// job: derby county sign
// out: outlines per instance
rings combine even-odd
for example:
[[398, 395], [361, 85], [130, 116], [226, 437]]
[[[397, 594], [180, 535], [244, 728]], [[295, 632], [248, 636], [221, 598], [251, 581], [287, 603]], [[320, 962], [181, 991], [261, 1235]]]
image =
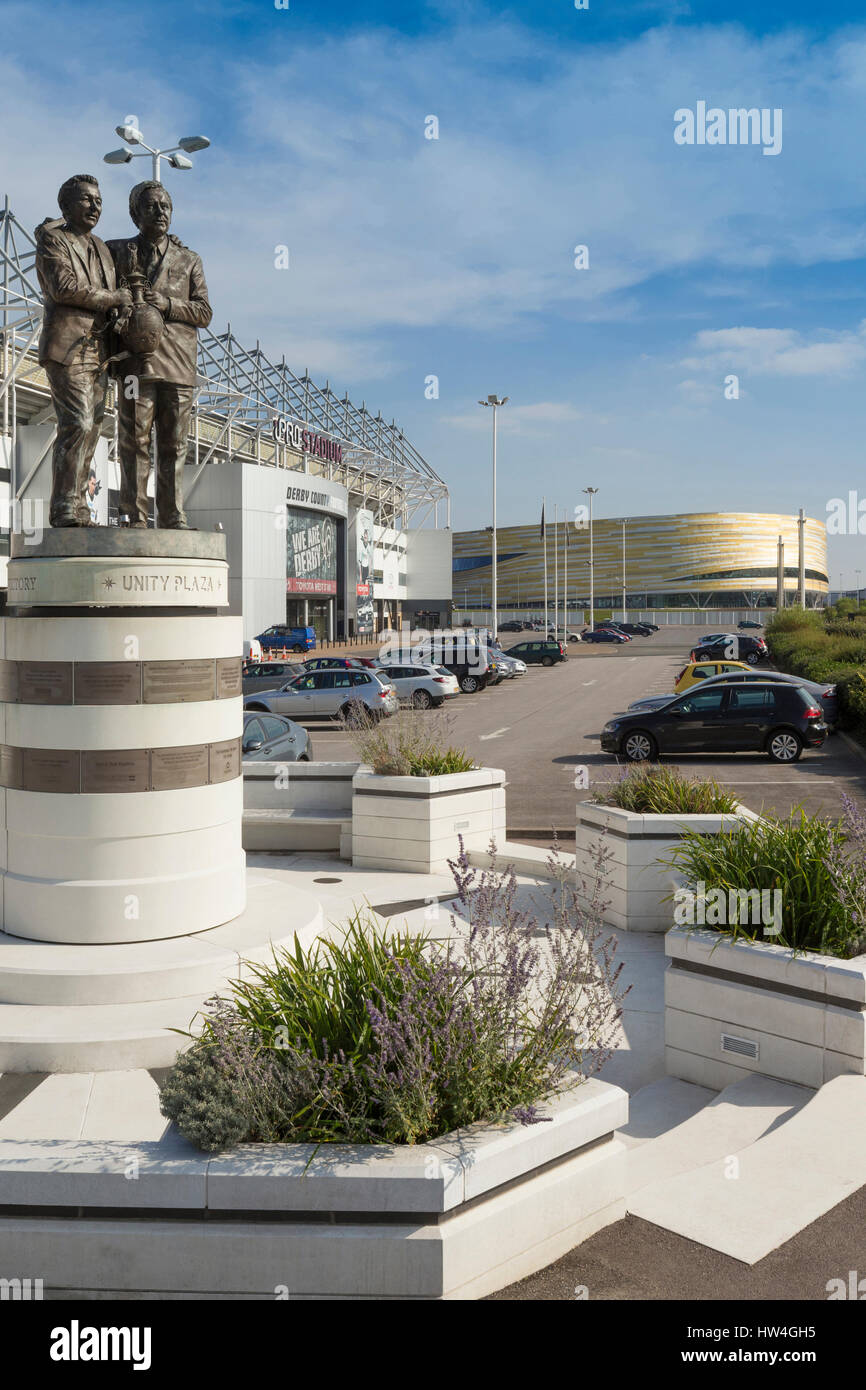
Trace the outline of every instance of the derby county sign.
[[314, 433], [301, 424], [278, 416], [273, 423], [272, 430], [275, 441], [286, 445], [293, 450], [338, 463], [342, 463], [342, 445], [324, 436]]

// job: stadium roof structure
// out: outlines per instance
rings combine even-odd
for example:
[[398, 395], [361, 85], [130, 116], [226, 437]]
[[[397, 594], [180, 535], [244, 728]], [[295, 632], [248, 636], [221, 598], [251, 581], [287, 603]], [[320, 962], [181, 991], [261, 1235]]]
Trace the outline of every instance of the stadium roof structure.
[[[273, 422], [281, 418], [340, 445], [341, 461], [310, 456], [307, 461], [309, 472], [344, 485], [355, 500], [372, 511], [377, 523], [397, 529], [439, 522], [439, 504], [444, 505], [446, 527], [450, 525], [449, 488], [395, 424], [333, 392], [328, 381], [322, 388], [305, 373], [299, 378], [283, 360], [273, 363], [258, 345], [245, 349], [228, 326], [223, 334], [199, 329], [198, 380], [194, 413], [193, 458], [199, 471], [187, 488], [188, 495], [206, 465], [238, 460], [288, 468], [286, 448], [273, 437]], [[14, 215], [7, 195], [0, 206], [0, 429], [4, 438], [11, 441], [12, 498], [20, 497], [53, 443], [50, 439], [37, 464], [23, 480], [14, 476], [16, 422], [37, 423], [52, 418], [47, 380], [35, 356], [42, 318], [42, 298], [35, 270], [35, 239]], [[109, 427], [117, 432], [109, 397]]]

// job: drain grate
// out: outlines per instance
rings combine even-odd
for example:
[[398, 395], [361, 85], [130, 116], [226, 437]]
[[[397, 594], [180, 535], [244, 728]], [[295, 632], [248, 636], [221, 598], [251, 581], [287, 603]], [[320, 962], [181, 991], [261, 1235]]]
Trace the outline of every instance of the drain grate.
[[759, 1046], [757, 1042], [732, 1035], [721, 1033], [721, 1050], [724, 1052], [737, 1054], [757, 1061], [759, 1057]]

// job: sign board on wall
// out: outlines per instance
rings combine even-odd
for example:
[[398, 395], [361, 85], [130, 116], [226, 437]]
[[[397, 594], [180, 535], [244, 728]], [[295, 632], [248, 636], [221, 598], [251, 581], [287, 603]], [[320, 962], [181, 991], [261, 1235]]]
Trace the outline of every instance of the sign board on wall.
[[316, 594], [335, 595], [337, 591], [337, 523], [328, 516], [289, 507], [287, 514], [286, 588], [288, 593], [309, 595]]
[[356, 612], [356, 629], [359, 634], [372, 633], [374, 629], [373, 583], [372, 576], [374, 557], [374, 516], [369, 510], [361, 509], [356, 513], [356, 544], [357, 566], [356, 593], [357, 597]]
[[336, 441], [310, 430], [300, 422], [291, 421], [283, 417], [279, 417], [273, 421], [272, 429], [273, 437], [276, 442], [285, 444], [293, 450], [338, 463], [342, 462], [342, 445]]

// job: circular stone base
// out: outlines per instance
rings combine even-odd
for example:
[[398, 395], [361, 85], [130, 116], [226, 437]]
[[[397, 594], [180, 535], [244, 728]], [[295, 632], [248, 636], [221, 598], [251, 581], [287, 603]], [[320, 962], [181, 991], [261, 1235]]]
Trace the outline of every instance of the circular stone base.
[[34, 539], [18, 532], [12, 536], [8, 575], [8, 607], [164, 607], [226, 607], [229, 602], [225, 534], [209, 532], [88, 527], [51, 529]]
[[251, 869], [246, 872], [246, 908], [235, 920], [223, 926], [181, 938], [98, 947], [29, 942], [0, 933], [0, 1072], [75, 1073], [169, 1067], [186, 1043], [173, 1029], [187, 1030], [213, 993], [228, 993], [228, 982], [239, 977], [241, 962], [268, 963], [275, 949], [293, 947], [295, 933], [306, 948], [325, 930], [322, 906], [316, 897], [269, 876], [267, 870]]

